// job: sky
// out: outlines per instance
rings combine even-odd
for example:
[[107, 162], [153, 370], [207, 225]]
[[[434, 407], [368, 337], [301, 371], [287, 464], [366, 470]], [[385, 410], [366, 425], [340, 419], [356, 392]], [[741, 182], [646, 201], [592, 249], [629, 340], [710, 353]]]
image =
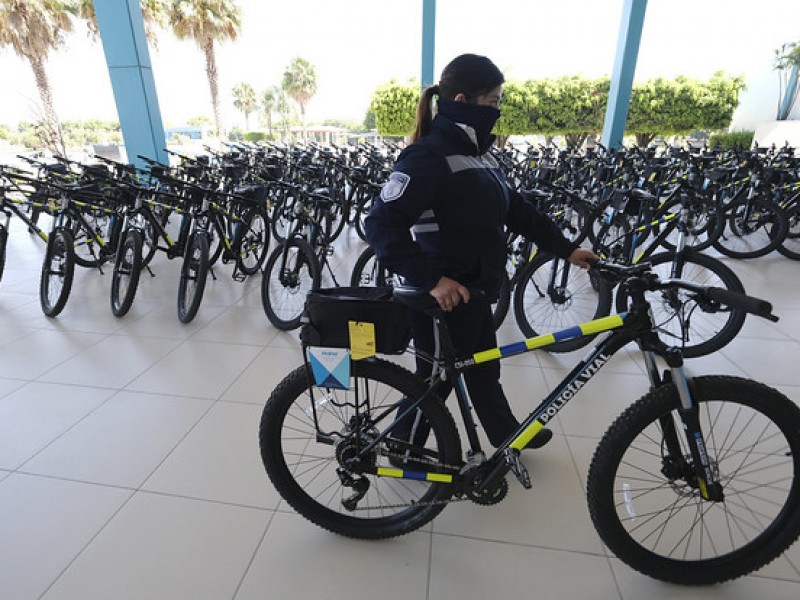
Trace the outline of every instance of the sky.
[[[420, 77], [422, 0], [236, 0], [242, 11], [242, 25], [237, 41], [222, 43], [216, 48], [224, 126], [244, 125], [244, 117], [232, 107], [231, 87], [240, 82], [248, 82], [259, 92], [280, 82], [282, 74], [293, 57], [307, 58], [316, 70], [318, 91], [307, 107], [308, 123], [331, 119], [363, 120], [375, 87], [393, 78], [403, 81]], [[785, 42], [800, 41], [800, 0], [649, 0], [634, 80], [683, 75], [706, 80], [716, 71], [745, 76], [748, 88], [734, 119], [734, 128], [749, 128], [754, 121], [774, 119], [779, 79], [772, 67], [775, 49]], [[435, 66], [436, 77], [451, 58], [468, 51], [488, 56], [504, 71], [506, 78], [520, 80], [573, 75], [592, 77], [612, 74], [624, 0], [437, 0]], [[50, 56], [47, 64], [56, 110], [61, 119], [117, 119], [113, 95], [101, 42], [92, 40], [79, 22], [63, 48]], [[203, 56], [196, 44], [161, 30], [157, 48], [150, 51], [161, 113], [166, 127], [181, 125], [190, 117], [212, 114]], [[0, 125], [35, 119], [38, 97], [30, 67], [7, 47], [0, 50]]]

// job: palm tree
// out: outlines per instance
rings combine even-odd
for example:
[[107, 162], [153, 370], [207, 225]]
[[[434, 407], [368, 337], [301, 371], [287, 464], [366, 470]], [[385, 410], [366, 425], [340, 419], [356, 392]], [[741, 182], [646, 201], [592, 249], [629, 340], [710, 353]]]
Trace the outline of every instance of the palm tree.
[[[163, 0], [140, 0], [146, 35], [148, 41], [153, 48], [157, 48], [157, 43], [156, 28], [164, 26], [166, 17], [166, 7]], [[78, 0], [77, 7], [78, 15], [86, 20], [88, 28], [93, 39], [97, 38], [99, 34], [96, 18], [96, 14], [94, 6], [94, 0]]]
[[304, 131], [306, 127], [305, 114], [306, 105], [315, 94], [317, 90], [317, 79], [314, 67], [306, 60], [300, 57], [295, 57], [290, 63], [283, 75], [283, 88], [288, 96], [299, 105], [301, 114], [301, 119]]
[[277, 111], [277, 108], [279, 97], [282, 92], [281, 87], [276, 85], [268, 88], [262, 93], [261, 100], [261, 110], [267, 125], [270, 139], [272, 138], [272, 132], [273, 124], [272, 119], [273, 113]]
[[49, 53], [63, 45], [65, 33], [73, 31], [70, 17], [75, 11], [72, 3], [60, 0], [0, 0], [0, 47], [11, 46], [16, 54], [28, 61], [32, 68], [43, 111], [42, 119], [44, 127], [43, 142], [55, 154], [64, 155], [65, 151], [58, 121], [53, 105], [53, 96], [45, 66]]
[[245, 116], [245, 129], [249, 131], [249, 116], [258, 106], [256, 94], [252, 86], [249, 83], [243, 82], [234, 86], [232, 90], [233, 100], [234, 106]]
[[172, 0], [168, 10], [168, 18], [175, 35], [180, 39], [193, 39], [199, 46], [205, 55], [206, 67], [217, 134], [221, 136], [223, 132], [220, 115], [218, 80], [214, 42], [236, 39], [240, 25], [240, 10], [233, 0]]

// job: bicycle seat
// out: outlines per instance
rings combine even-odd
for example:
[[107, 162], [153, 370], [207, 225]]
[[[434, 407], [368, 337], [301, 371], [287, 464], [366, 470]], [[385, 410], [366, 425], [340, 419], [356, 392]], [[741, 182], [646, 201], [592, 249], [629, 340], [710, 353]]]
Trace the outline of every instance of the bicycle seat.
[[416, 311], [423, 312], [428, 315], [432, 315], [441, 311], [437, 301], [426, 289], [418, 287], [406, 286], [398, 286], [393, 288], [393, 297], [398, 301], [409, 308]]

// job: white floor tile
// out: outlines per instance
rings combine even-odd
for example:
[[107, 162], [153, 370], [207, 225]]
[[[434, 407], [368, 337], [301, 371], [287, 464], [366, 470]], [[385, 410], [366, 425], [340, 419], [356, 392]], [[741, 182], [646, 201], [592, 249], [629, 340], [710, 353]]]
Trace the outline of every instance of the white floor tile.
[[797, 341], [781, 340], [771, 340], [767, 343], [766, 348], [759, 351], [751, 339], [737, 338], [724, 348], [720, 352], [740, 369], [749, 377], [769, 384], [800, 385], [800, 370], [797, 366], [798, 346]]
[[113, 334], [68, 360], [41, 376], [40, 380], [121, 389], [178, 346], [180, 341]]
[[267, 345], [275, 336], [277, 331], [269, 322], [263, 310], [259, 308], [232, 306], [222, 312], [212, 321], [191, 336], [193, 340], [204, 340], [242, 344]]
[[0, 364], [0, 377], [23, 379], [33, 380], [62, 363], [102, 340], [106, 336], [95, 333], [84, 333], [73, 331], [61, 331], [45, 329], [40, 329], [5, 346], [0, 350], [2, 357]]
[[595, 599], [611, 600], [621, 598], [607, 559], [590, 553], [566, 553], [559, 551], [468, 538], [434, 535], [430, 573], [430, 587], [428, 598], [439, 600], [483, 599], [494, 598], [532, 598]]
[[223, 394], [257, 355], [260, 347], [188, 340], [176, 348], [161, 360], [130, 383], [126, 389], [138, 391], [217, 399]]
[[113, 516], [132, 493], [125, 490], [88, 484], [15, 474], [0, 482], [0, 545], [0, 586], [3, 598], [14, 599], [38, 598]]
[[263, 533], [268, 517], [264, 511], [139, 492], [135, 495], [56, 582], [44, 597], [50, 600], [83, 598], [172, 600], [183, 598], [215, 600], [232, 597]]
[[0, 466], [9, 469], [16, 469], [54, 441], [109, 398], [115, 391], [93, 388], [32, 382], [21, 387], [0, 399]]
[[225, 392], [221, 399], [237, 402], [246, 402], [256, 404], [262, 407], [276, 386], [292, 371], [303, 364], [302, 351], [298, 348], [285, 348], [267, 347], [261, 351], [254, 361], [244, 369], [241, 374]]
[[[384, 600], [406, 600], [410, 598], [426, 598], [430, 553], [430, 533], [418, 532], [395, 539], [383, 541], [359, 541], [332, 534], [313, 525], [296, 515], [278, 512], [274, 517], [236, 596], [236, 600], [272, 598], [324, 598], [332, 600], [350, 600], [354, 598], [380, 598]], [[364, 577], [368, 572], [370, 584], [366, 585]]]
[[121, 392], [106, 402], [77, 425], [22, 467], [25, 472], [125, 487], [137, 487], [149, 476], [207, 411], [211, 404], [208, 400], [162, 396], [128, 392]]
[[148, 480], [143, 485], [143, 489], [226, 503], [274, 509], [281, 499], [269, 481], [260, 458], [258, 439], [258, 429], [262, 408], [246, 404], [219, 402], [213, 407]]

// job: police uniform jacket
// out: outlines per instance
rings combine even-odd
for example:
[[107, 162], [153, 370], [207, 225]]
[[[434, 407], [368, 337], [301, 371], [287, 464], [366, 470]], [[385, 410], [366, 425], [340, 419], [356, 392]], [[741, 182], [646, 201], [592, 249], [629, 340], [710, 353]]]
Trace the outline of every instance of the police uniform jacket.
[[552, 221], [519, 193], [508, 186], [494, 158], [489, 153], [481, 154], [473, 129], [456, 123], [439, 114], [433, 119], [431, 132], [401, 152], [390, 176], [365, 221], [366, 240], [375, 248], [377, 257], [387, 269], [402, 276], [409, 285], [432, 289], [444, 275], [468, 287], [482, 289], [491, 299], [496, 297], [507, 258], [506, 228], [535, 242], [540, 249], [566, 259], [577, 246], [566, 238]]

